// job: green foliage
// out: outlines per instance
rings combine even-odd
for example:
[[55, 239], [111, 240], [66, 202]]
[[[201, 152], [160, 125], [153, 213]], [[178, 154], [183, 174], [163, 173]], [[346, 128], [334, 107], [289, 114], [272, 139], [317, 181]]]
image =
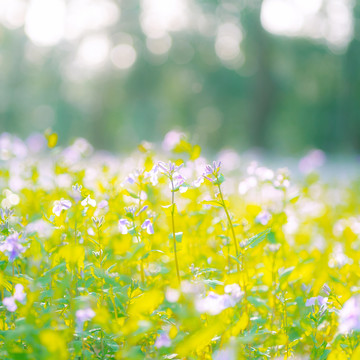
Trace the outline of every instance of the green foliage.
[[[15, 156], [0, 165], [0, 181], [5, 189], [1, 192], [0, 235], [0, 359], [60, 359], [217, 359], [222, 356], [229, 360], [301, 357], [315, 359], [358, 359], [359, 332], [342, 333], [340, 313], [346, 301], [358, 292], [360, 258], [358, 204], [360, 198], [358, 180], [340, 186], [322, 182], [321, 177], [294, 181], [282, 170], [274, 172], [271, 179], [262, 177], [263, 167], [255, 168], [256, 186], [243, 193], [227, 190], [221, 180], [217, 185], [212, 178], [202, 183], [197, 175], [205, 170], [181, 147], [173, 155], [186, 165], [167, 178], [158, 172], [157, 152], [143, 148], [127, 161], [115, 158], [98, 161], [96, 156], [74, 161], [66, 157], [68, 152], [56, 147], [38, 157], [32, 154], [22, 159]], [[244, 168], [229, 177], [229, 183], [246, 181]], [[182, 170], [188, 174], [187, 187], [183, 186]], [[173, 178], [179, 183], [178, 192], [173, 193]], [[129, 169], [129, 163], [138, 164], [139, 169]], [[197, 147], [182, 145], [191, 153]], [[295, 199], [291, 190], [294, 184], [298, 195]], [[16, 167], [22, 168], [21, 173], [12, 173]], [[220, 169], [221, 163], [214, 163], [215, 169]], [[33, 167], [40, 176], [33, 177]]]

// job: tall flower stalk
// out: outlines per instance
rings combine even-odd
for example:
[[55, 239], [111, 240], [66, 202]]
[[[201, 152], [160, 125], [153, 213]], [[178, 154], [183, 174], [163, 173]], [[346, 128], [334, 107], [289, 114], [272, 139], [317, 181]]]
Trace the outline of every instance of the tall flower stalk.
[[175, 193], [173, 179], [171, 179], [172, 191], [172, 198], [171, 209], [172, 229], [173, 238], [174, 254], [175, 262], [178, 281], [180, 283], [181, 280], [179, 270], [178, 260], [177, 256], [176, 243], [175, 222], [174, 220], [175, 204]]
[[[140, 217], [141, 213], [145, 211], [149, 207], [146, 205], [139, 210], [136, 206], [131, 206], [125, 209], [126, 219], [119, 219], [118, 226], [121, 233], [124, 234], [130, 233], [132, 235], [136, 238], [139, 244], [142, 242], [142, 232], [146, 229], [147, 234], [151, 235], [155, 233], [154, 232], [153, 225], [151, 219], [147, 218], [139, 227], [136, 222], [136, 217]], [[140, 275], [142, 284], [145, 284], [145, 272], [143, 264], [142, 259], [140, 259]]]
[[182, 233], [176, 233], [175, 228], [175, 205], [176, 207], [175, 198], [175, 192], [179, 190], [182, 185], [184, 184], [185, 180], [178, 172], [184, 164], [177, 166], [174, 163], [170, 162], [167, 164], [163, 162], [159, 162], [158, 165], [160, 172], [167, 176], [170, 182], [171, 196], [171, 203], [170, 207], [171, 211], [171, 218], [172, 236], [174, 251], [174, 258], [177, 276], [180, 285], [181, 280], [177, 252], [177, 246], [176, 242], [177, 242], [179, 238], [181, 242]]
[[[214, 161], [212, 165], [207, 165], [204, 172], [203, 177], [210, 181], [218, 188], [220, 200], [219, 203], [224, 210], [228, 222], [232, 237], [233, 243], [235, 248], [236, 258], [237, 260], [239, 257], [239, 247], [237, 241], [233, 223], [223, 196], [221, 185], [225, 180], [223, 175], [220, 172], [221, 162]], [[239, 262], [236, 262], [237, 270], [239, 274], [240, 272]], [[241, 270], [243, 270], [243, 256], [241, 256]]]

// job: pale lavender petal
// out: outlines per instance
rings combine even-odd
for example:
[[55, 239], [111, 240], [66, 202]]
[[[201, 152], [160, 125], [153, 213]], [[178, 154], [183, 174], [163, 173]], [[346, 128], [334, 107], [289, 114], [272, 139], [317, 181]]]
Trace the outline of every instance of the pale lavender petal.
[[128, 233], [128, 229], [127, 226], [130, 225], [129, 221], [125, 219], [120, 219], [118, 223], [119, 230], [122, 234], [126, 234]]
[[146, 219], [141, 226], [142, 229], [146, 229], [148, 234], [154, 234], [154, 231], [152, 223], [150, 219]]
[[16, 311], [17, 307], [14, 297], [5, 297], [3, 300], [3, 304], [7, 309], [8, 311], [12, 312]]
[[326, 297], [318, 296], [317, 298], [319, 306], [326, 306], [327, 304], [328, 298]]
[[312, 297], [308, 299], [307, 298], [305, 305], [305, 306], [309, 307], [310, 306], [315, 306], [317, 298], [318, 297]]
[[341, 333], [347, 333], [353, 330], [358, 332], [360, 329], [360, 299], [359, 295], [352, 297], [346, 301], [339, 313], [339, 329]]
[[78, 322], [83, 323], [83, 322], [91, 320], [95, 315], [95, 313], [91, 308], [87, 308], [85, 309], [77, 310], [76, 313], [76, 318]]
[[170, 347], [171, 345], [171, 341], [168, 335], [162, 332], [156, 340], [154, 346], [157, 348], [166, 347]]
[[15, 291], [14, 296], [13, 296], [15, 300], [19, 301], [20, 303], [24, 303], [24, 302], [26, 298], [26, 293], [24, 292], [24, 288], [22, 284], [18, 284], [16, 285], [15, 286]]
[[104, 208], [108, 206], [108, 202], [107, 200], [103, 200], [98, 203], [98, 208], [100, 209]]

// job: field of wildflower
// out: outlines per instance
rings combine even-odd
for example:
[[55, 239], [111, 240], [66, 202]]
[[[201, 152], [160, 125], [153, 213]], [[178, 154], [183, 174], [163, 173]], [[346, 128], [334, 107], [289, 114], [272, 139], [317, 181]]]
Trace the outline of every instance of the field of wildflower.
[[150, 143], [142, 143], [134, 153], [124, 158], [104, 152], [95, 152], [86, 140], [78, 139], [65, 149], [56, 146], [56, 134], [34, 135], [25, 142], [4, 132], [0, 137], [0, 284], [1, 294], [0, 317], [0, 359], [38, 360], [53, 359], [205, 359], [224, 360], [247, 359], [360, 359], [359, 335], [360, 325], [360, 216], [360, 179], [344, 182], [324, 182], [312, 167], [320, 155], [315, 152], [303, 161], [305, 175], [293, 179], [286, 169], [274, 170], [252, 163], [237, 165], [234, 153], [225, 153], [214, 161], [204, 160], [199, 146], [191, 144], [183, 136], [167, 142], [162, 152]]

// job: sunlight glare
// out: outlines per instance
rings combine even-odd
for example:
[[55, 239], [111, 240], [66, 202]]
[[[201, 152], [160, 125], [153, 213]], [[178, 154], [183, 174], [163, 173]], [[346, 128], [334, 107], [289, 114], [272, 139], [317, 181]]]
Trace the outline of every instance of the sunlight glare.
[[137, 56], [137, 54], [133, 46], [129, 44], [120, 44], [111, 50], [111, 60], [115, 66], [119, 69], [124, 70], [129, 68], [135, 63]]
[[108, 56], [110, 48], [110, 42], [108, 38], [105, 34], [96, 34], [94, 35], [90, 35], [84, 38], [80, 44], [77, 56], [77, 62], [79, 65], [83, 65], [90, 68], [96, 68], [102, 66], [106, 60]]
[[153, 37], [157, 38], [162, 36], [169, 31], [178, 31], [183, 29], [186, 27], [188, 19], [188, 8], [186, 0], [142, 0], [142, 6], [141, 25], [144, 32], [148, 37]]
[[56, 44], [63, 38], [64, 32], [66, 10], [66, 6], [64, 0], [31, 0], [26, 17], [25, 26], [25, 32], [28, 36], [36, 45], [43, 46], [51, 46]]

